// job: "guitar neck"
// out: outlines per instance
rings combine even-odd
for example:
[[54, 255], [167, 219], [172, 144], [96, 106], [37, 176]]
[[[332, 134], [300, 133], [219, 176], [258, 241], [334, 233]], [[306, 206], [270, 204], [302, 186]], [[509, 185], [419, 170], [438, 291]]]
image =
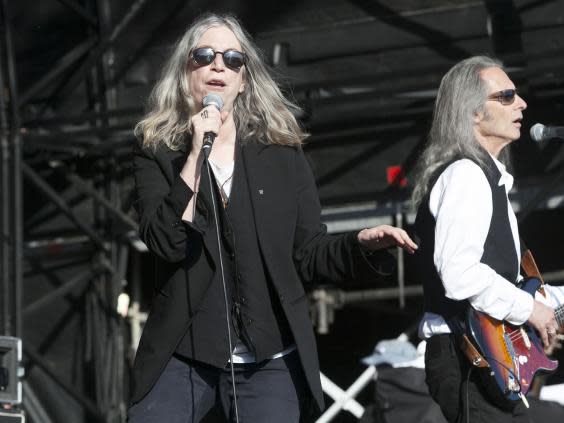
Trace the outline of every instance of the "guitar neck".
[[555, 317], [557, 322], [560, 327], [564, 327], [564, 304], [559, 306], [555, 309]]

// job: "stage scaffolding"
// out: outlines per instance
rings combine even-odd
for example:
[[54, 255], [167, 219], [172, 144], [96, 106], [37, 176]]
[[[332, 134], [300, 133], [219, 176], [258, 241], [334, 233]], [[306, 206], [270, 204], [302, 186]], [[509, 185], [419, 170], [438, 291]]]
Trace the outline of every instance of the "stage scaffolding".
[[[88, 37], [80, 41], [24, 92], [19, 92], [8, 0], [1, 0], [0, 81], [0, 122], [1, 292], [0, 335], [23, 339], [24, 393], [23, 407], [33, 422], [56, 422], [52, 409], [28, 376], [39, 368], [43, 382], [72, 399], [85, 421], [115, 423], [124, 421], [128, 391], [128, 370], [146, 315], [142, 306], [141, 267], [147, 250], [136, 235], [137, 228], [131, 202], [132, 127], [142, 113], [141, 108], [120, 107], [117, 85], [150, 42], [141, 40], [130, 53], [132, 59], [115, 64], [114, 45], [128, 30], [132, 22], [151, 1], [135, 0], [118, 16], [113, 16], [111, 0], [88, 0], [81, 3], [65, 0], [58, 1], [87, 27]], [[423, 290], [417, 281], [406, 282], [403, 250], [397, 250], [398, 268], [395, 286], [378, 289], [346, 291], [320, 286], [310, 292], [312, 314], [319, 333], [329, 333], [335, 310], [355, 303], [393, 299], [403, 308], [409, 296], [420, 296]], [[324, 208], [323, 219], [332, 234], [384, 223], [405, 226], [413, 222], [406, 197], [392, 195], [387, 199]], [[56, 318], [56, 328], [63, 330], [72, 314], [79, 314], [83, 340], [79, 352], [83, 357], [83, 377], [68, 377], [48, 357], [58, 335], [38, 343], [27, 335], [40, 319]], [[535, 209], [564, 207], [564, 165], [550, 181], [541, 181], [536, 187], [513, 194], [523, 217]], [[84, 91], [79, 108], [72, 113], [52, 113], [80, 89]], [[183, 2], [166, 5], [169, 10], [153, 26], [156, 31], [163, 27]], [[349, 170], [349, 166], [335, 166], [319, 184], [337, 179]], [[430, 105], [405, 113], [406, 120], [429, 115]], [[63, 312], [47, 316], [46, 311], [63, 303], [71, 305]], [[547, 281], [563, 281], [563, 270], [544, 275]], [[386, 136], [398, 132], [394, 122], [381, 126]], [[305, 151], [321, 148], [323, 138], [315, 139]], [[40, 279], [48, 287], [37, 294], [35, 284]], [[317, 77], [314, 72], [305, 72], [310, 78]]]
[[[1, 172], [2, 276], [0, 335], [13, 336], [23, 339], [24, 391], [23, 409], [33, 422], [57, 422], [57, 412], [28, 380], [30, 369], [40, 369], [43, 383], [61, 392], [77, 404], [66, 409], [80, 409], [77, 415], [89, 422], [123, 422], [125, 417], [129, 360], [127, 320], [118, 313], [118, 299], [122, 300], [121, 311], [127, 314], [128, 296], [123, 297], [131, 248], [135, 243], [137, 225], [125, 209], [131, 208], [121, 186], [129, 174], [128, 166], [131, 160], [132, 126], [116, 127], [116, 116], [123, 116], [124, 112], [116, 111], [116, 93], [109, 83], [116, 77], [112, 65], [112, 44], [125, 30], [144, 4], [143, 0], [134, 2], [114, 26], [109, 1], [88, 1], [85, 7], [73, 2], [64, 2], [87, 27], [90, 36], [69, 52], [25, 92], [18, 91], [8, 0], [1, 0], [1, 51], [0, 86], [4, 91], [0, 97]], [[84, 374], [78, 377], [65, 374], [47, 358], [57, 342], [73, 342], [57, 339], [57, 333], [37, 346], [28, 335], [42, 318], [56, 318], [56, 330], [62, 330], [73, 313], [79, 314], [82, 330], [81, 350]], [[49, 117], [49, 112], [79, 87], [87, 90], [82, 112], [77, 118]], [[71, 311], [61, 316], [44, 312], [62, 302], [71, 304]], [[43, 295], [33, 295], [39, 279], [48, 281], [51, 286]], [[29, 199], [30, 190], [42, 199], [33, 202], [34, 210], [24, 209], [23, 198]], [[62, 279], [59, 271], [64, 267], [81, 270]], [[36, 98], [48, 91], [48, 97]]]

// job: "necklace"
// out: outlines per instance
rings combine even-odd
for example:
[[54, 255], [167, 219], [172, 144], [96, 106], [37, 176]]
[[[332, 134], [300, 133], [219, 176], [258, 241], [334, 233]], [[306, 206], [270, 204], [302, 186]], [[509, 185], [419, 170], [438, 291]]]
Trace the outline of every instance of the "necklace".
[[[222, 202], [223, 207], [226, 208], [228, 204], [231, 190], [231, 186], [228, 186], [228, 183], [232, 180], [234, 171], [234, 161], [229, 165], [222, 167], [220, 167], [214, 163], [215, 162], [210, 161], [214, 175], [216, 183], [218, 187]], [[223, 182], [220, 181], [223, 179]]]
[[224, 209], [227, 207], [229, 200], [229, 196], [226, 192], [224, 188], [225, 184], [231, 180], [233, 176], [233, 171], [230, 176], [222, 183], [220, 184], [218, 180], [216, 178], [216, 182], [219, 188], [222, 202]]

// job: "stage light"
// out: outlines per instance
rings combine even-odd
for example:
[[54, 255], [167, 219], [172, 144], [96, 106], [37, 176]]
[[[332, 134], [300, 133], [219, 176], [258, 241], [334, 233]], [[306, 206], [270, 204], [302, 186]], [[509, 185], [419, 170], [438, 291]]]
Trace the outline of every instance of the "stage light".
[[22, 371], [20, 365], [22, 358], [22, 348], [21, 339], [13, 337], [0, 336], [0, 405], [6, 404], [13, 405], [22, 403], [22, 386], [20, 378]]

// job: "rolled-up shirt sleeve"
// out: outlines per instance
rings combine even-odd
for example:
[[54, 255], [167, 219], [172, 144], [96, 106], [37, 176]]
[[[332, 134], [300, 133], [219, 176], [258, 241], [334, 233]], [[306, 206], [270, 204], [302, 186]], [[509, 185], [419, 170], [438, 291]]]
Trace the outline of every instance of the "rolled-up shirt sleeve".
[[481, 262], [485, 243], [490, 227], [493, 209], [491, 189], [485, 174], [478, 165], [466, 158], [453, 163], [443, 172], [433, 187], [430, 196], [430, 210], [436, 221], [434, 262], [445, 289], [446, 296], [454, 300], [468, 300], [473, 307], [499, 320], [506, 320], [514, 324], [523, 324], [533, 311], [534, 298], [497, 273], [489, 266]]

